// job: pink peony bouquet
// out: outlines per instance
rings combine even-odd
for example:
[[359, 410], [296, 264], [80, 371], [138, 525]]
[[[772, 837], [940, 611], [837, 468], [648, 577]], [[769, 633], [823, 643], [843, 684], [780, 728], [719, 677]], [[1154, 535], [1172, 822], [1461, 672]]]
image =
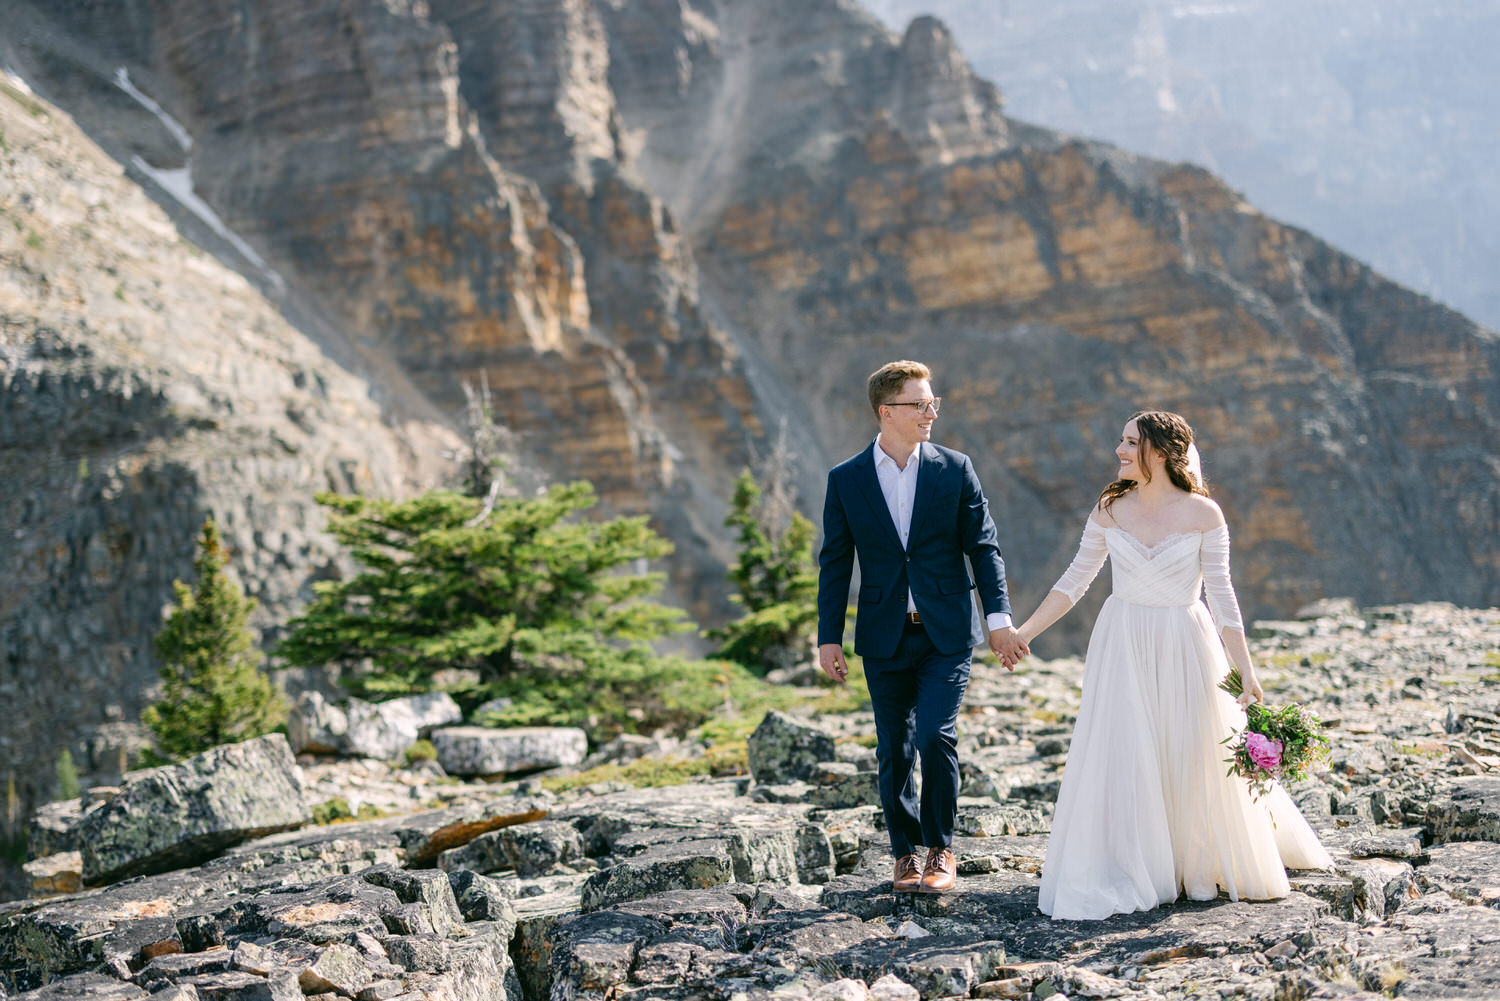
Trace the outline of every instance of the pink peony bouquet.
[[[1321, 733], [1322, 723], [1314, 713], [1294, 703], [1275, 709], [1253, 701], [1247, 708], [1247, 725], [1242, 732], [1225, 739], [1224, 743], [1231, 746], [1232, 754], [1227, 760], [1230, 775], [1240, 775], [1246, 779], [1255, 798], [1265, 795], [1274, 781], [1290, 782], [1304, 778], [1315, 763], [1328, 755], [1328, 741]], [[1219, 687], [1237, 699], [1242, 693], [1242, 684], [1238, 670], [1232, 669]]]

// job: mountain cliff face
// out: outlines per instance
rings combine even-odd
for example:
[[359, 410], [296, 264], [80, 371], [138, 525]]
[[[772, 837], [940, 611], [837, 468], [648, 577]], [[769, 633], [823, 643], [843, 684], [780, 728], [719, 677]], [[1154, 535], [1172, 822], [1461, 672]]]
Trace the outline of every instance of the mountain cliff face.
[[[1494, 334], [1385, 280], [1310, 235], [1269, 220], [1200, 169], [1151, 161], [1004, 120], [993, 90], [971, 76], [942, 25], [920, 18], [896, 41], [848, 8], [822, 7], [822, 19], [791, 3], [719, 7], [717, 44], [697, 53], [645, 52], [634, 29], [630, 84], [616, 87], [621, 120], [646, 128], [643, 172], [656, 177], [697, 245], [704, 290], [754, 356], [775, 367], [826, 462], [854, 451], [870, 435], [861, 379], [884, 359], [908, 355], [929, 360], [948, 402], [938, 434], [972, 454], [994, 509], [1023, 609], [1039, 598], [1070, 556], [1089, 504], [1112, 471], [1111, 448], [1127, 415], [1142, 405], [1187, 413], [1202, 436], [1207, 467], [1237, 539], [1236, 573], [1252, 614], [1282, 611], [1335, 590], [1388, 595], [1469, 589], [1475, 604], [1494, 601], [1497, 494], [1494, 449], [1486, 440], [1500, 405], [1500, 347]], [[945, 108], [920, 129], [902, 109]], [[667, 177], [705, 175], [724, 183], [667, 185]]]
[[[938, 438], [973, 455], [999, 524], [1019, 609], [1027, 611], [1066, 564], [1124, 418], [1144, 404], [1183, 410], [1194, 423], [1237, 541], [1236, 575], [1248, 613], [1263, 616], [1333, 592], [1372, 602], [1435, 597], [1482, 606], [1500, 598], [1497, 343], [1494, 334], [1389, 282], [1315, 238], [1262, 217], [1211, 176], [1011, 122], [940, 23], [921, 18], [898, 38], [849, 1], [355, 0], [313, 5], [282, 0], [11, 0], [0, 59], [37, 93], [0, 96], [3, 317], [7, 534], [0, 542], [0, 626], [9, 699], [43, 709], [4, 746], [0, 768], [32, 774], [78, 732], [47, 731], [44, 718], [133, 719], [153, 670], [147, 644], [172, 576], [188, 573], [192, 532], [206, 511], [226, 522], [240, 572], [274, 617], [291, 609], [312, 573], [333, 572], [310, 495], [319, 486], [395, 493], [435, 481], [465, 380], [486, 378], [527, 472], [593, 480], [612, 510], [650, 513], [679, 546], [671, 568], [677, 592], [702, 617], [724, 614], [722, 515], [730, 477], [785, 427], [805, 505], [816, 513], [826, 466], [866, 445], [872, 433], [862, 381], [882, 361], [910, 355], [930, 362], [946, 401]], [[88, 697], [81, 676], [118, 694], [113, 702]], [[1089, 617], [1075, 615], [1058, 642], [1076, 642]], [[184, 236], [243, 273], [245, 282], [184, 242]], [[76, 136], [69, 115], [125, 172]]]
[[[59, 111], [0, 78], [0, 471], [4, 569], [0, 576], [0, 703], [7, 707], [0, 733], [0, 774], [17, 777], [18, 795], [27, 800], [52, 794], [50, 765], [63, 745], [85, 753], [80, 766], [95, 773], [115, 771], [130, 737], [101, 723], [137, 720], [144, 688], [156, 680], [151, 644], [174, 578], [190, 576], [195, 533], [209, 513], [218, 520], [246, 590], [261, 601], [263, 623], [282, 621], [307, 598], [309, 574], [332, 572], [337, 555], [312, 496], [319, 490], [402, 492], [436, 479], [439, 450], [457, 444], [438, 413], [379, 406], [354, 350], [336, 359], [334, 339], [318, 344], [285, 320], [244, 279], [187, 242], [165, 214]], [[389, 399], [404, 390], [400, 379], [388, 379], [381, 390]]]
[[1108, 140], [1135, 152], [1202, 165], [1244, 192], [1260, 210], [1309, 229], [1400, 282], [1451, 305], [1493, 329], [1500, 324], [1500, 290], [1492, 278], [1500, 241], [1500, 199], [1489, 179], [1500, 145], [1500, 109], [1491, 97], [1499, 81], [1488, 52], [1500, 26], [1500, 9], [1487, 3], [1338, 0], [1313, 5], [1287, 0], [1184, 3], [1177, 0], [1059, 0], [1044, 4], [965, 0], [867, 0], [866, 5], [899, 31], [913, 17], [936, 14], [952, 28], [976, 69], [1004, 89], [1009, 114], [1058, 129]]

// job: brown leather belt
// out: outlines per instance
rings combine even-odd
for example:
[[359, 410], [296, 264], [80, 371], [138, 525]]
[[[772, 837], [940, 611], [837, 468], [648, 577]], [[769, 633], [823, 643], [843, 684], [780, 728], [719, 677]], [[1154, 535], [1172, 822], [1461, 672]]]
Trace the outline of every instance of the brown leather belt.
[[919, 612], [912, 611], [906, 614], [905, 619], [906, 625], [920, 625], [922, 620]]

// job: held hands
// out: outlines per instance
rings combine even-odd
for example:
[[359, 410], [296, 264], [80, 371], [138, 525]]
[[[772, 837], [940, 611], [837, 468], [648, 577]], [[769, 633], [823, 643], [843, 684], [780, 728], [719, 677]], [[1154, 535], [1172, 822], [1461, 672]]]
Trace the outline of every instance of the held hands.
[[[1029, 652], [1029, 646], [1013, 626], [990, 631], [988, 644], [991, 650], [1008, 670], [1012, 670]], [[831, 680], [841, 683], [847, 682], [848, 667], [840, 644], [820, 644], [818, 650], [820, 667]]]
[[989, 632], [988, 646], [1008, 671], [1013, 671], [1015, 666], [1029, 653], [1029, 646], [1015, 627], [1011, 626]]
[[847, 680], [848, 666], [844, 658], [841, 645], [834, 643], [820, 645], [818, 649], [820, 667], [831, 680], [842, 684]]

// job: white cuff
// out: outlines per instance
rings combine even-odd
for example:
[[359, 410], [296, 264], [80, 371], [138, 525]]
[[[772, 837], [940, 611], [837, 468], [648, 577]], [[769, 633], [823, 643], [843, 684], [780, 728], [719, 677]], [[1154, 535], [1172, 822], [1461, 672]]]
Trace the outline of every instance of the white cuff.
[[1013, 624], [1011, 614], [1003, 612], [987, 613], [986, 618], [987, 630], [991, 632], [1000, 629], [1010, 628]]

